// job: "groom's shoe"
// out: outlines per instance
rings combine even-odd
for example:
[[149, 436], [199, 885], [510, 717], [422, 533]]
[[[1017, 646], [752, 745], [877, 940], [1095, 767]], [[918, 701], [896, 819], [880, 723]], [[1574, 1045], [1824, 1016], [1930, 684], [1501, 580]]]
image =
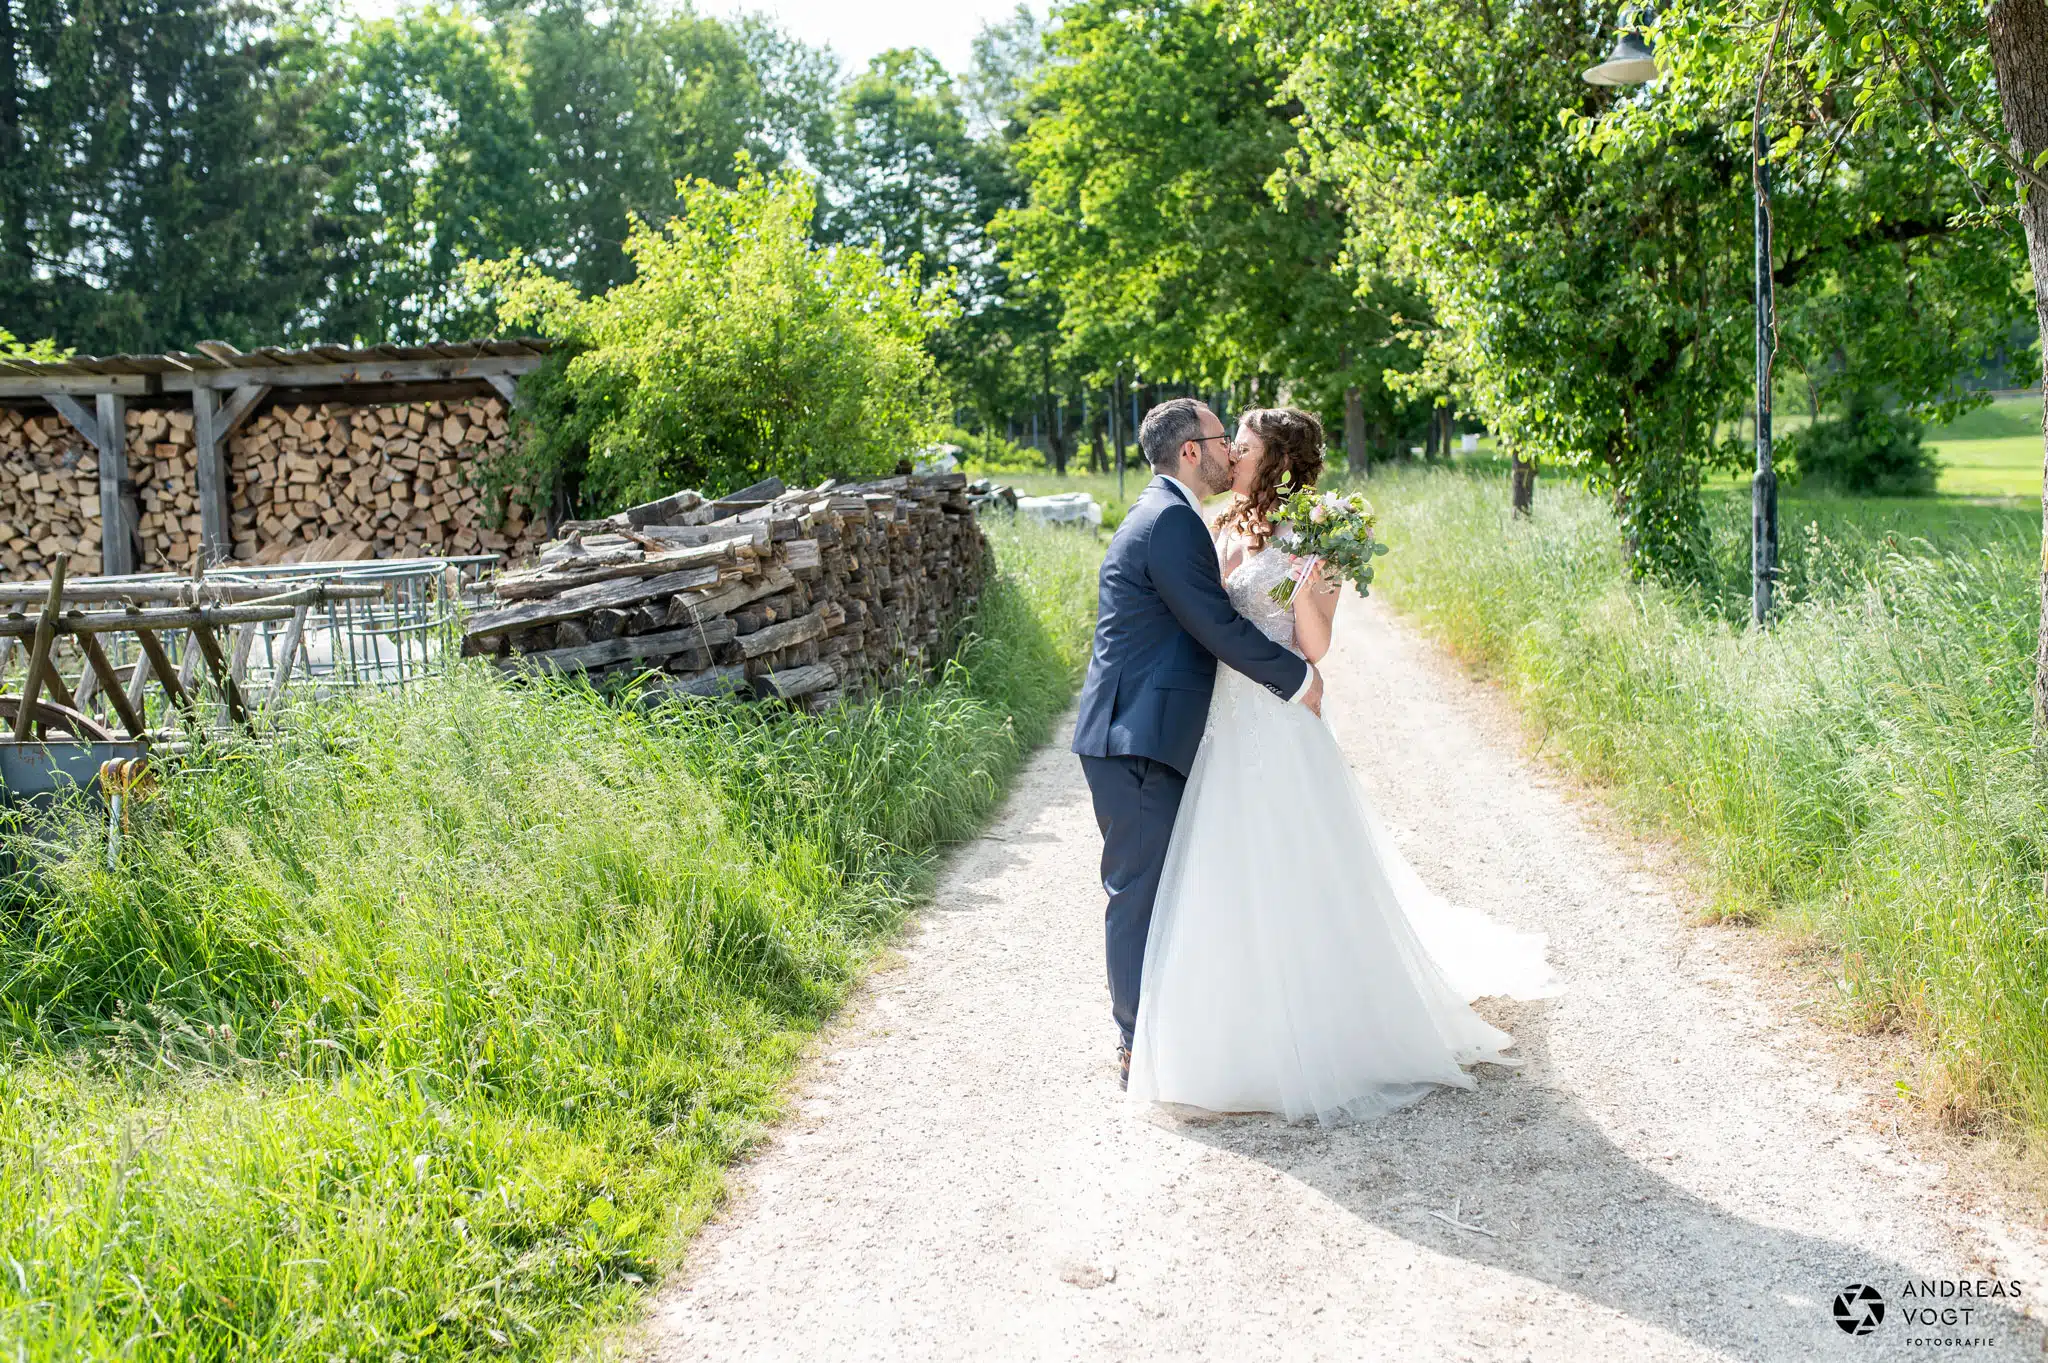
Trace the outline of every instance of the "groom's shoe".
[[1131, 1057], [1130, 1048], [1120, 1046], [1117, 1051], [1120, 1073], [1119, 1087], [1127, 1092]]

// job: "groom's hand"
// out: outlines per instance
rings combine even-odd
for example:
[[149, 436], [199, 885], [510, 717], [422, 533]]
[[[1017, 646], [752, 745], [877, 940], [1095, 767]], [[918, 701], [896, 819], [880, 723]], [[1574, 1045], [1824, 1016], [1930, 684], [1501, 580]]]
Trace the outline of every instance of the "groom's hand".
[[1323, 695], [1323, 681], [1319, 670], [1312, 665], [1310, 669], [1311, 673], [1309, 688], [1301, 698], [1301, 703], [1313, 713], [1320, 716], [1320, 708]]

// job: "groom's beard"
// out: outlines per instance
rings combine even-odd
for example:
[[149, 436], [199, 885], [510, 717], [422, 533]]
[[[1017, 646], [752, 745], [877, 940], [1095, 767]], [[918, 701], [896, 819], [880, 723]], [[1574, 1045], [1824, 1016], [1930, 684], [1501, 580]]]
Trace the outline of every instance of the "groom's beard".
[[1231, 466], [1221, 458], [1210, 453], [1207, 443], [1202, 446], [1202, 452], [1197, 472], [1202, 481], [1201, 491], [1205, 497], [1215, 496], [1231, 489], [1233, 485], [1233, 472]]

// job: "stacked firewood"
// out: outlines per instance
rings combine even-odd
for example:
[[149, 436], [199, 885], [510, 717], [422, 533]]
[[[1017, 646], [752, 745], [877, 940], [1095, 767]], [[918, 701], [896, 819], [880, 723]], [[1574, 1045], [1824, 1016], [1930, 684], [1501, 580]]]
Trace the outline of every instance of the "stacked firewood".
[[[494, 554], [513, 562], [529, 556], [545, 538], [545, 526], [516, 498], [493, 498], [478, 475], [484, 463], [504, 450], [508, 429], [503, 404], [494, 399], [375, 406], [277, 405], [260, 412], [228, 439], [227, 489], [233, 557], [240, 562], [327, 561], [431, 555]], [[0, 579], [46, 579], [55, 552], [70, 552], [74, 572], [98, 572], [101, 531], [97, 452], [61, 417], [0, 409]], [[138, 567], [144, 570], [188, 570], [200, 551], [201, 534], [193, 419], [189, 408], [129, 409], [127, 449], [137, 500]]]
[[502, 403], [494, 399], [379, 406], [276, 406], [253, 419], [228, 441], [232, 531], [236, 558], [260, 562], [364, 559], [449, 554], [498, 554], [516, 562], [545, 539], [545, 528], [516, 500], [495, 504], [477, 475], [483, 463], [503, 451], [508, 428]]
[[659, 672], [654, 690], [701, 696], [737, 691], [791, 699], [820, 710], [850, 693], [927, 674], [942, 663], [945, 634], [979, 598], [988, 554], [960, 474], [947, 474], [790, 490], [774, 479], [712, 502], [689, 491], [594, 522], [567, 523], [562, 538], [543, 547], [536, 566], [497, 579], [498, 605], [468, 619], [464, 653], [494, 657], [506, 668], [582, 674], [600, 680]]
[[53, 414], [38, 417], [0, 408], [0, 578], [47, 578], [56, 553], [71, 553], [74, 572], [98, 572], [100, 540], [97, 454], [70, 425]]
[[198, 496], [193, 418], [189, 409], [130, 410], [127, 415], [129, 469], [137, 490], [137, 567], [144, 571], [167, 569], [184, 570], [194, 561], [201, 548], [201, 515]]

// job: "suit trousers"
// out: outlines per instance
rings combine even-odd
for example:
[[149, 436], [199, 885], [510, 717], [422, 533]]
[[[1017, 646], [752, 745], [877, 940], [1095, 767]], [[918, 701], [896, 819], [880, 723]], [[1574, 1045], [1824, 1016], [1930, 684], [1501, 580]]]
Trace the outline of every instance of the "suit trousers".
[[1146, 944], [1167, 850], [1187, 781], [1186, 775], [1159, 761], [1139, 756], [1081, 757], [1104, 843], [1100, 873], [1109, 898], [1105, 918], [1105, 950], [1113, 1016], [1124, 1047], [1130, 1047], [1134, 1036]]

